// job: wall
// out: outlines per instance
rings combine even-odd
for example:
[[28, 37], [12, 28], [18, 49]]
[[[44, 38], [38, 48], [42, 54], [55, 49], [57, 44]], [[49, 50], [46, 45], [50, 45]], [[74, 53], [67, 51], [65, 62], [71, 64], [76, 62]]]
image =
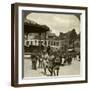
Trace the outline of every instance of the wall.
[[[69, 5], [84, 6], [88, 6], [90, 10], [89, 1], [90, 0], [1, 0], [0, 3], [0, 90], [16, 90], [16, 89], [20, 90], [24, 90], [24, 89], [28, 90], [32, 89], [33, 90], [38, 90], [36, 89], [43, 90], [72, 90], [70, 89], [77, 90], [88, 90], [90, 87], [90, 77], [89, 79], [89, 83], [83, 84], [79, 84], [63, 85], [47, 86], [31, 87], [18, 88], [14, 88], [10, 86], [11, 70], [11, 19], [10, 21], [11, 17], [11, 6], [10, 8], [11, 3], [18, 2], [39, 3], [54, 4]], [[90, 70], [88, 73], [88, 76], [90, 76]], [[88, 28], [88, 33], [90, 33], [89, 29]], [[88, 47], [89, 45], [90, 47], [90, 41], [89, 43]], [[87, 67], [90, 68], [90, 65]], [[89, 37], [87, 38], [90, 38], [90, 34]], [[90, 17], [87, 18], [90, 19]], [[89, 56], [88, 60], [90, 58]], [[90, 61], [88, 62], [89, 64], [90, 62]], [[90, 49], [89, 47], [87, 48]], [[90, 15], [90, 12], [89, 13]]]

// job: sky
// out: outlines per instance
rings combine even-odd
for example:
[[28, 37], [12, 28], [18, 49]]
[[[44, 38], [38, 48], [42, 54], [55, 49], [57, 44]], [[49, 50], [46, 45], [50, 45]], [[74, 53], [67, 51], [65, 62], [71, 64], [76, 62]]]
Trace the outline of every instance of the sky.
[[27, 15], [26, 18], [26, 19], [35, 21], [37, 23], [42, 25], [46, 25], [50, 28], [51, 32], [56, 34], [58, 36], [60, 32], [66, 33], [67, 32], [73, 30], [71, 29], [75, 29], [77, 33], [77, 35], [80, 31], [80, 20], [73, 14], [58, 14], [44, 13], [31, 13]]

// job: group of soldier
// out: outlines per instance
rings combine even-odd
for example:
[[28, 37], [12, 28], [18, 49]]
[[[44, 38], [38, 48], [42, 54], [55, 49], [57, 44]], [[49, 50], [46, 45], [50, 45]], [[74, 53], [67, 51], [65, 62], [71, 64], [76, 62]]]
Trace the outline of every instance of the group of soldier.
[[58, 77], [59, 73], [59, 71], [61, 64], [63, 66], [67, 63], [69, 66], [72, 62], [72, 58], [74, 57], [74, 59], [76, 55], [73, 55], [73, 56], [69, 54], [64, 54], [66, 53], [60, 54], [59, 52], [55, 52], [51, 51], [50, 47], [48, 47], [47, 50], [42, 51], [37, 53], [38, 54], [32, 54], [31, 56], [32, 64], [32, 68], [33, 70], [37, 70], [38, 68], [42, 68], [43, 69], [45, 74], [46, 74], [46, 72], [47, 68], [48, 70], [49, 71], [51, 76], [53, 75], [57, 75]]

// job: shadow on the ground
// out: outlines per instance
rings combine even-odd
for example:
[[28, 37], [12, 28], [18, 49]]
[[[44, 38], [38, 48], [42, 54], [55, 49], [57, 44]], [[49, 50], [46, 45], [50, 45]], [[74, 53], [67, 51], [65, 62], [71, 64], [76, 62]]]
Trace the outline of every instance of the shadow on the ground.
[[39, 73], [41, 73], [46, 76], [51, 76], [51, 75], [42, 71]]

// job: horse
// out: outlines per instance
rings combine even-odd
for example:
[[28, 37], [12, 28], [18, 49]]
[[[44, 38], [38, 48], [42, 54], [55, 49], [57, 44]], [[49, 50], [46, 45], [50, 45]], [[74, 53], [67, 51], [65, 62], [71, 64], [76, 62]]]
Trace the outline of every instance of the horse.
[[64, 64], [68, 63], [66, 64], [70, 65], [72, 62], [72, 56], [70, 55], [66, 55], [65, 58]]
[[54, 76], [58, 76], [59, 74], [60, 64], [61, 66], [62, 61], [62, 57], [58, 55], [56, 55], [55, 59], [54, 57], [53, 68], [53, 72]]
[[57, 75], [58, 77], [59, 73], [59, 69], [61, 62], [61, 57], [57, 56], [56, 56], [52, 54], [53, 55], [51, 55], [47, 58], [46, 59], [44, 58], [43, 60], [44, 72], [46, 75], [47, 71], [46, 73], [47, 69], [50, 73], [50, 76], [54, 76], [52, 75], [56, 76]]
[[42, 55], [43, 65], [44, 70], [44, 74], [48, 73], [46, 72], [48, 68], [49, 73], [50, 72], [50, 68], [49, 70], [50, 66], [50, 65], [48, 53], [44, 53], [46, 54]]

